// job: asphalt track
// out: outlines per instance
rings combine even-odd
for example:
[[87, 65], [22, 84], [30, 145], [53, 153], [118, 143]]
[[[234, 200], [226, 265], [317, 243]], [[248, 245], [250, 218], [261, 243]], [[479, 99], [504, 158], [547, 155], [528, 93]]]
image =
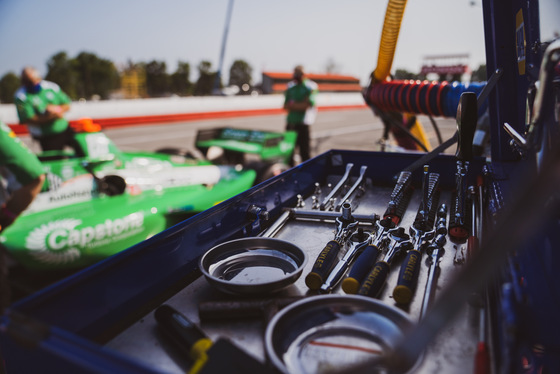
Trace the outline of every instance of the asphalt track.
[[[285, 123], [285, 115], [266, 115], [232, 118], [224, 118], [187, 122], [146, 125], [107, 130], [107, 135], [123, 150], [131, 151], [136, 150], [154, 151], [162, 147], [193, 148], [196, 134], [198, 130], [220, 127], [228, 127], [272, 131], [284, 131]], [[311, 147], [313, 157], [331, 149], [380, 150], [379, 142], [383, 133], [383, 124], [372, 112], [369, 108], [345, 110], [331, 110], [319, 111], [316, 122], [311, 129]], [[444, 118], [435, 119], [444, 140], [452, 136], [456, 129], [456, 123], [454, 119]], [[433, 148], [439, 144], [433, 127], [427, 117], [419, 117]], [[446, 152], [455, 152], [453, 147]]]
[[[228, 118], [222, 118], [168, 123], [144, 124], [119, 128], [113, 128], [105, 130], [106, 134], [112, 139], [119, 148], [125, 151], [153, 151], [166, 147], [189, 149], [193, 149], [196, 134], [198, 130], [220, 127], [228, 127], [283, 132], [285, 125], [285, 114]], [[368, 107], [360, 109], [344, 109], [319, 111], [316, 122], [311, 129], [311, 147], [313, 156], [320, 154], [331, 149], [345, 149], [375, 151], [380, 150], [379, 140], [383, 137], [383, 124], [372, 112]], [[456, 129], [455, 118], [434, 118], [444, 141], [453, 135]], [[424, 116], [418, 116], [433, 147], [439, 144], [435, 131], [428, 117]], [[35, 152], [39, 150], [37, 144], [32, 144], [28, 136], [23, 138]], [[455, 153], [455, 146], [452, 146], [444, 153]], [[399, 151], [394, 147], [388, 147], [388, 151]]]

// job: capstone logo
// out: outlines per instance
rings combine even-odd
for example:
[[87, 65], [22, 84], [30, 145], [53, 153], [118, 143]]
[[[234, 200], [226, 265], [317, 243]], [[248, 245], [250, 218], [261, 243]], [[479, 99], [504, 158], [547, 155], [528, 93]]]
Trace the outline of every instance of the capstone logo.
[[82, 220], [70, 218], [48, 222], [32, 230], [26, 238], [26, 247], [37, 260], [51, 264], [60, 264], [72, 262], [80, 257], [80, 249], [89, 249], [104, 245], [110, 244], [115, 241], [131, 236], [143, 230], [144, 216], [140, 211], [114, 220], [108, 219], [96, 225], [80, 227]]

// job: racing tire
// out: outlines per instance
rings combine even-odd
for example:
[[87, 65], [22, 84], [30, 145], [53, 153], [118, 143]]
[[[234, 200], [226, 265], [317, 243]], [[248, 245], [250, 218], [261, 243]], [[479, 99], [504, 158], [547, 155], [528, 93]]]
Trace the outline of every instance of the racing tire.
[[190, 159], [204, 159], [204, 156], [197, 150], [182, 149], [178, 148], [168, 147], [170, 148], [161, 148], [156, 150], [155, 152], [158, 153], [170, 155], [181, 156]]
[[257, 175], [256, 182], [259, 183], [263, 182], [290, 169], [290, 166], [284, 163], [276, 163], [274, 164], [265, 164], [257, 169], [256, 167]]
[[120, 195], [124, 193], [127, 187], [125, 179], [119, 176], [115, 175], [108, 175], [101, 178], [98, 183], [98, 188], [100, 192], [105, 194], [108, 196], [115, 196]]

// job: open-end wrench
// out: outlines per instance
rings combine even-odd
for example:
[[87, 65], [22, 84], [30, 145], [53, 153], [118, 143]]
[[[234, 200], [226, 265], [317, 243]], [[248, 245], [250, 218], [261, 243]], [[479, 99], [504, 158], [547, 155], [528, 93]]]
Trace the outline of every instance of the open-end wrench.
[[371, 235], [363, 231], [360, 227], [359, 230], [350, 236], [348, 242], [349, 242], [348, 249], [340, 261], [335, 266], [319, 290], [323, 293], [330, 293], [338, 284], [342, 279], [347, 270], [358, 253], [368, 245], [371, 239]]
[[367, 170], [367, 166], [363, 165], [360, 169], [360, 173], [358, 178], [354, 183], [343, 198], [342, 197], [334, 210], [339, 211], [343, 203], [347, 202], [348, 200], [356, 190], [362, 186], [365, 182], [365, 174]]
[[398, 227], [391, 230], [389, 236], [391, 240], [391, 243], [386, 254], [382, 260], [377, 262], [363, 281], [357, 293], [360, 295], [376, 297], [384, 285], [390, 270], [391, 264], [395, 257], [402, 252], [410, 249], [412, 246], [409, 235], [405, 233], [404, 228]]
[[345, 174], [343, 176], [337, 184], [326, 197], [325, 197], [323, 201], [320, 205], [320, 210], [324, 210], [330, 205], [332, 200], [331, 199], [339, 192], [342, 187], [350, 177], [350, 173], [353, 167], [353, 163], [348, 163], [346, 166]]
[[334, 239], [329, 241], [327, 244], [317, 257], [310, 273], [305, 277], [305, 282], [309, 289], [314, 290], [318, 290], [323, 284], [334, 265], [339, 253], [345, 242], [358, 226], [358, 221], [352, 216], [350, 204], [344, 203], [342, 206], [341, 216], [336, 218], [336, 229]]

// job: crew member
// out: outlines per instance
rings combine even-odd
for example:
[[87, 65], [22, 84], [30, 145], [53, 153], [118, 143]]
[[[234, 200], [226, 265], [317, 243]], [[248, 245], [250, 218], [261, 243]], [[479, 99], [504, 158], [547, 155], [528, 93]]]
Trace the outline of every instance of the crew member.
[[8, 199], [0, 206], [0, 232], [12, 223], [31, 203], [40, 191], [45, 179], [45, 173], [42, 165], [38, 159], [31, 151], [15, 134], [8, 126], [0, 121], [0, 166], [7, 168], [15, 177], [22, 187], [12, 192]]
[[[4, 167], [14, 174], [16, 180], [20, 183], [21, 187], [11, 193], [5, 202], [0, 207], [0, 232], [13, 223], [16, 218], [26, 209], [40, 192], [45, 180], [45, 174], [42, 165], [38, 159], [21, 141], [8, 126], [0, 121], [0, 167]], [[8, 267], [3, 247], [0, 245], [0, 314], [10, 303], [11, 293], [8, 278]]]
[[310, 158], [310, 127], [314, 122], [317, 114], [316, 101], [316, 96], [318, 92], [318, 88], [317, 84], [306, 77], [303, 66], [299, 65], [294, 68], [293, 76], [293, 80], [288, 83], [288, 87], [285, 93], [284, 109], [288, 112], [286, 131], [297, 131], [297, 138], [296, 145], [299, 149], [299, 153], [302, 162]]
[[84, 156], [83, 152], [74, 137], [74, 132], [67, 121], [64, 117], [65, 113], [70, 109], [70, 99], [60, 88], [56, 83], [50, 82], [42, 79], [37, 70], [31, 67], [26, 67], [22, 70], [21, 77], [22, 86], [15, 92], [15, 102], [20, 123], [26, 124], [33, 139], [38, 141], [43, 151], [58, 150], [63, 150], [66, 145], [73, 148], [77, 156]]

